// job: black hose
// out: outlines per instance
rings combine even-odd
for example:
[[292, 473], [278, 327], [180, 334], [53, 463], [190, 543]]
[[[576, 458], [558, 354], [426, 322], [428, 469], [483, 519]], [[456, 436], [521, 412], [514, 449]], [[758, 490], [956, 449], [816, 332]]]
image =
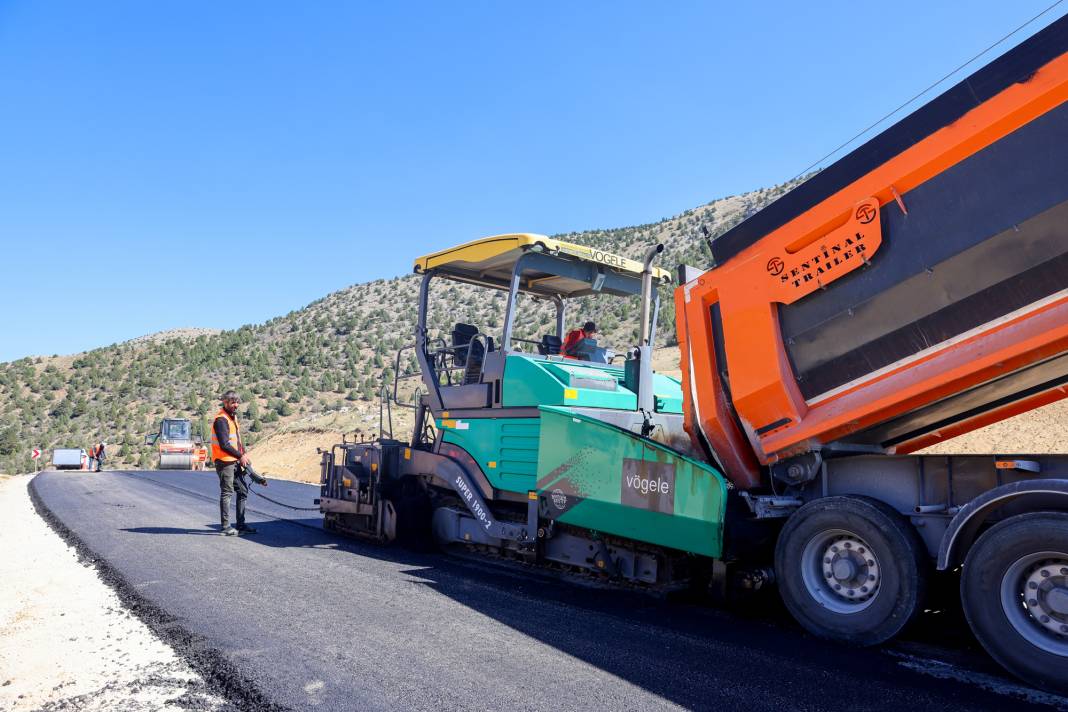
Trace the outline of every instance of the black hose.
[[250, 483], [248, 488], [250, 492], [274, 504], [296, 511], [320, 511], [320, 507], [300, 507], [280, 502], [260, 493], [260, 492], [252, 488], [252, 483]]
[[249, 491], [264, 499], [277, 505], [295, 511], [320, 511], [320, 507], [300, 507], [281, 502], [273, 499], [253, 489], [252, 484], [266, 483], [267, 479], [254, 470], [250, 465], [243, 465], [244, 473], [248, 474], [252, 479], [253, 483], [249, 483], [248, 487]]

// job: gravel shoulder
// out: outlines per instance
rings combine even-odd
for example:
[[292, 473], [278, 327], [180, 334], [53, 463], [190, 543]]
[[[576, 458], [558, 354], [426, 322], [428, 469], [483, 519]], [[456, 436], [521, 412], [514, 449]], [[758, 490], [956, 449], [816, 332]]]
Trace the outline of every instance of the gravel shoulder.
[[222, 698], [210, 692], [204, 680], [165, 643], [132, 614], [91, 564], [81, 561], [78, 552], [61, 539], [36, 512], [28, 492], [31, 476], [0, 477], [0, 694], [0, 710], [222, 710], [230, 708]]

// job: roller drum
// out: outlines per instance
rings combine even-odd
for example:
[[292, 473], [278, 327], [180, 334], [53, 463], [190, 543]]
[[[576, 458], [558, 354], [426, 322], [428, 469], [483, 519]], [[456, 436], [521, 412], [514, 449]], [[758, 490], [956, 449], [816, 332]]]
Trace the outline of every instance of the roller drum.
[[191, 453], [160, 453], [160, 460], [159, 469], [164, 470], [188, 470], [192, 469], [193, 461], [193, 457]]

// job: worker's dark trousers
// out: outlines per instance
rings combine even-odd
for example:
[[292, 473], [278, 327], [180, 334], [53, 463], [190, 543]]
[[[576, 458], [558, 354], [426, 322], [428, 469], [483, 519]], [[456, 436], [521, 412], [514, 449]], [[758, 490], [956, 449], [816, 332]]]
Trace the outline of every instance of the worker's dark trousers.
[[239, 528], [245, 524], [245, 506], [248, 493], [248, 487], [244, 477], [243, 470], [239, 470], [237, 461], [227, 463], [219, 461], [215, 463], [220, 485], [220, 517], [222, 529], [226, 529], [229, 525], [230, 504], [231, 498], [236, 492], [236, 523]]

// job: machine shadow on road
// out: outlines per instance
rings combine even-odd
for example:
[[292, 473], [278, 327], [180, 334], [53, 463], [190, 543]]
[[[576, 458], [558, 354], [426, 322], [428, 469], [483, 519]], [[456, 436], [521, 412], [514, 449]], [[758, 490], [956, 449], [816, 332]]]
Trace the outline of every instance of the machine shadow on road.
[[[358, 568], [362, 558], [400, 565], [399, 573], [526, 636], [675, 703], [693, 709], [708, 708], [712, 699], [741, 701], [748, 697], [745, 680], [773, 671], [799, 699], [818, 700], [820, 709], [855, 704], [857, 691], [848, 685], [822, 684], [818, 690], [806, 689], [833, 670], [836, 679], [866, 680], [866, 699], [877, 699], [883, 691], [892, 698], [907, 692], [946, 709], [1004, 709], [1008, 698], [976, 688], [921, 675], [903, 667], [898, 658], [881, 649], [858, 649], [814, 639], [801, 631], [790, 619], [773, 589], [744, 604], [721, 609], [686, 597], [669, 597], [555, 577], [517, 565], [492, 563], [439, 552], [414, 551], [395, 545], [380, 545], [331, 533], [297, 520], [254, 521], [258, 533], [241, 537], [241, 541], [270, 547], [327, 549], [354, 557], [353, 565]], [[932, 611], [896, 649], [918, 656], [937, 641], [964, 640], [964, 648], [947, 652], [970, 669], [979, 669], [1012, 685], [981, 652], [969, 647], [958, 623]], [[217, 523], [198, 528], [139, 527], [127, 530], [141, 534], [218, 535]], [[798, 700], [784, 692], [784, 698], [746, 705], [752, 709], [778, 708]], [[723, 693], [727, 679], [737, 690]], [[754, 683], [752, 692], [768, 689]]]
[[[948, 682], [912, 672], [901, 665], [902, 653], [921, 659], [929, 645], [923, 641], [889, 645], [896, 655], [879, 648], [860, 649], [819, 640], [804, 633], [790, 620], [773, 593], [749, 605], [720, 608], [634, 592], [527, 578], [527, 574], [490, 571], [476, 564], [451, 562], [407, 571], [432, 589], [531, 638], [689, 709], [728, 708], [735, 705], [753, 709], [807, 708], [832, 709], [855, 704], [857, 691], [852, 685], [835, 685], [832, 679], [864, 681], [864, 695], [874, 709], [883, 706], [873, 700], [915, 695], [923, 707], [947, 709], [1006, 709], [1011, 699], [954, 681]], [[947, 656], [1013, 688], [1018, 684], [1004, 675], [982, 652], [954, 650]], [[783, 698], [755, 701], [753, 695], [767, 695], [767, 686], [745, 681], [772, 673], [782, 681]]]

